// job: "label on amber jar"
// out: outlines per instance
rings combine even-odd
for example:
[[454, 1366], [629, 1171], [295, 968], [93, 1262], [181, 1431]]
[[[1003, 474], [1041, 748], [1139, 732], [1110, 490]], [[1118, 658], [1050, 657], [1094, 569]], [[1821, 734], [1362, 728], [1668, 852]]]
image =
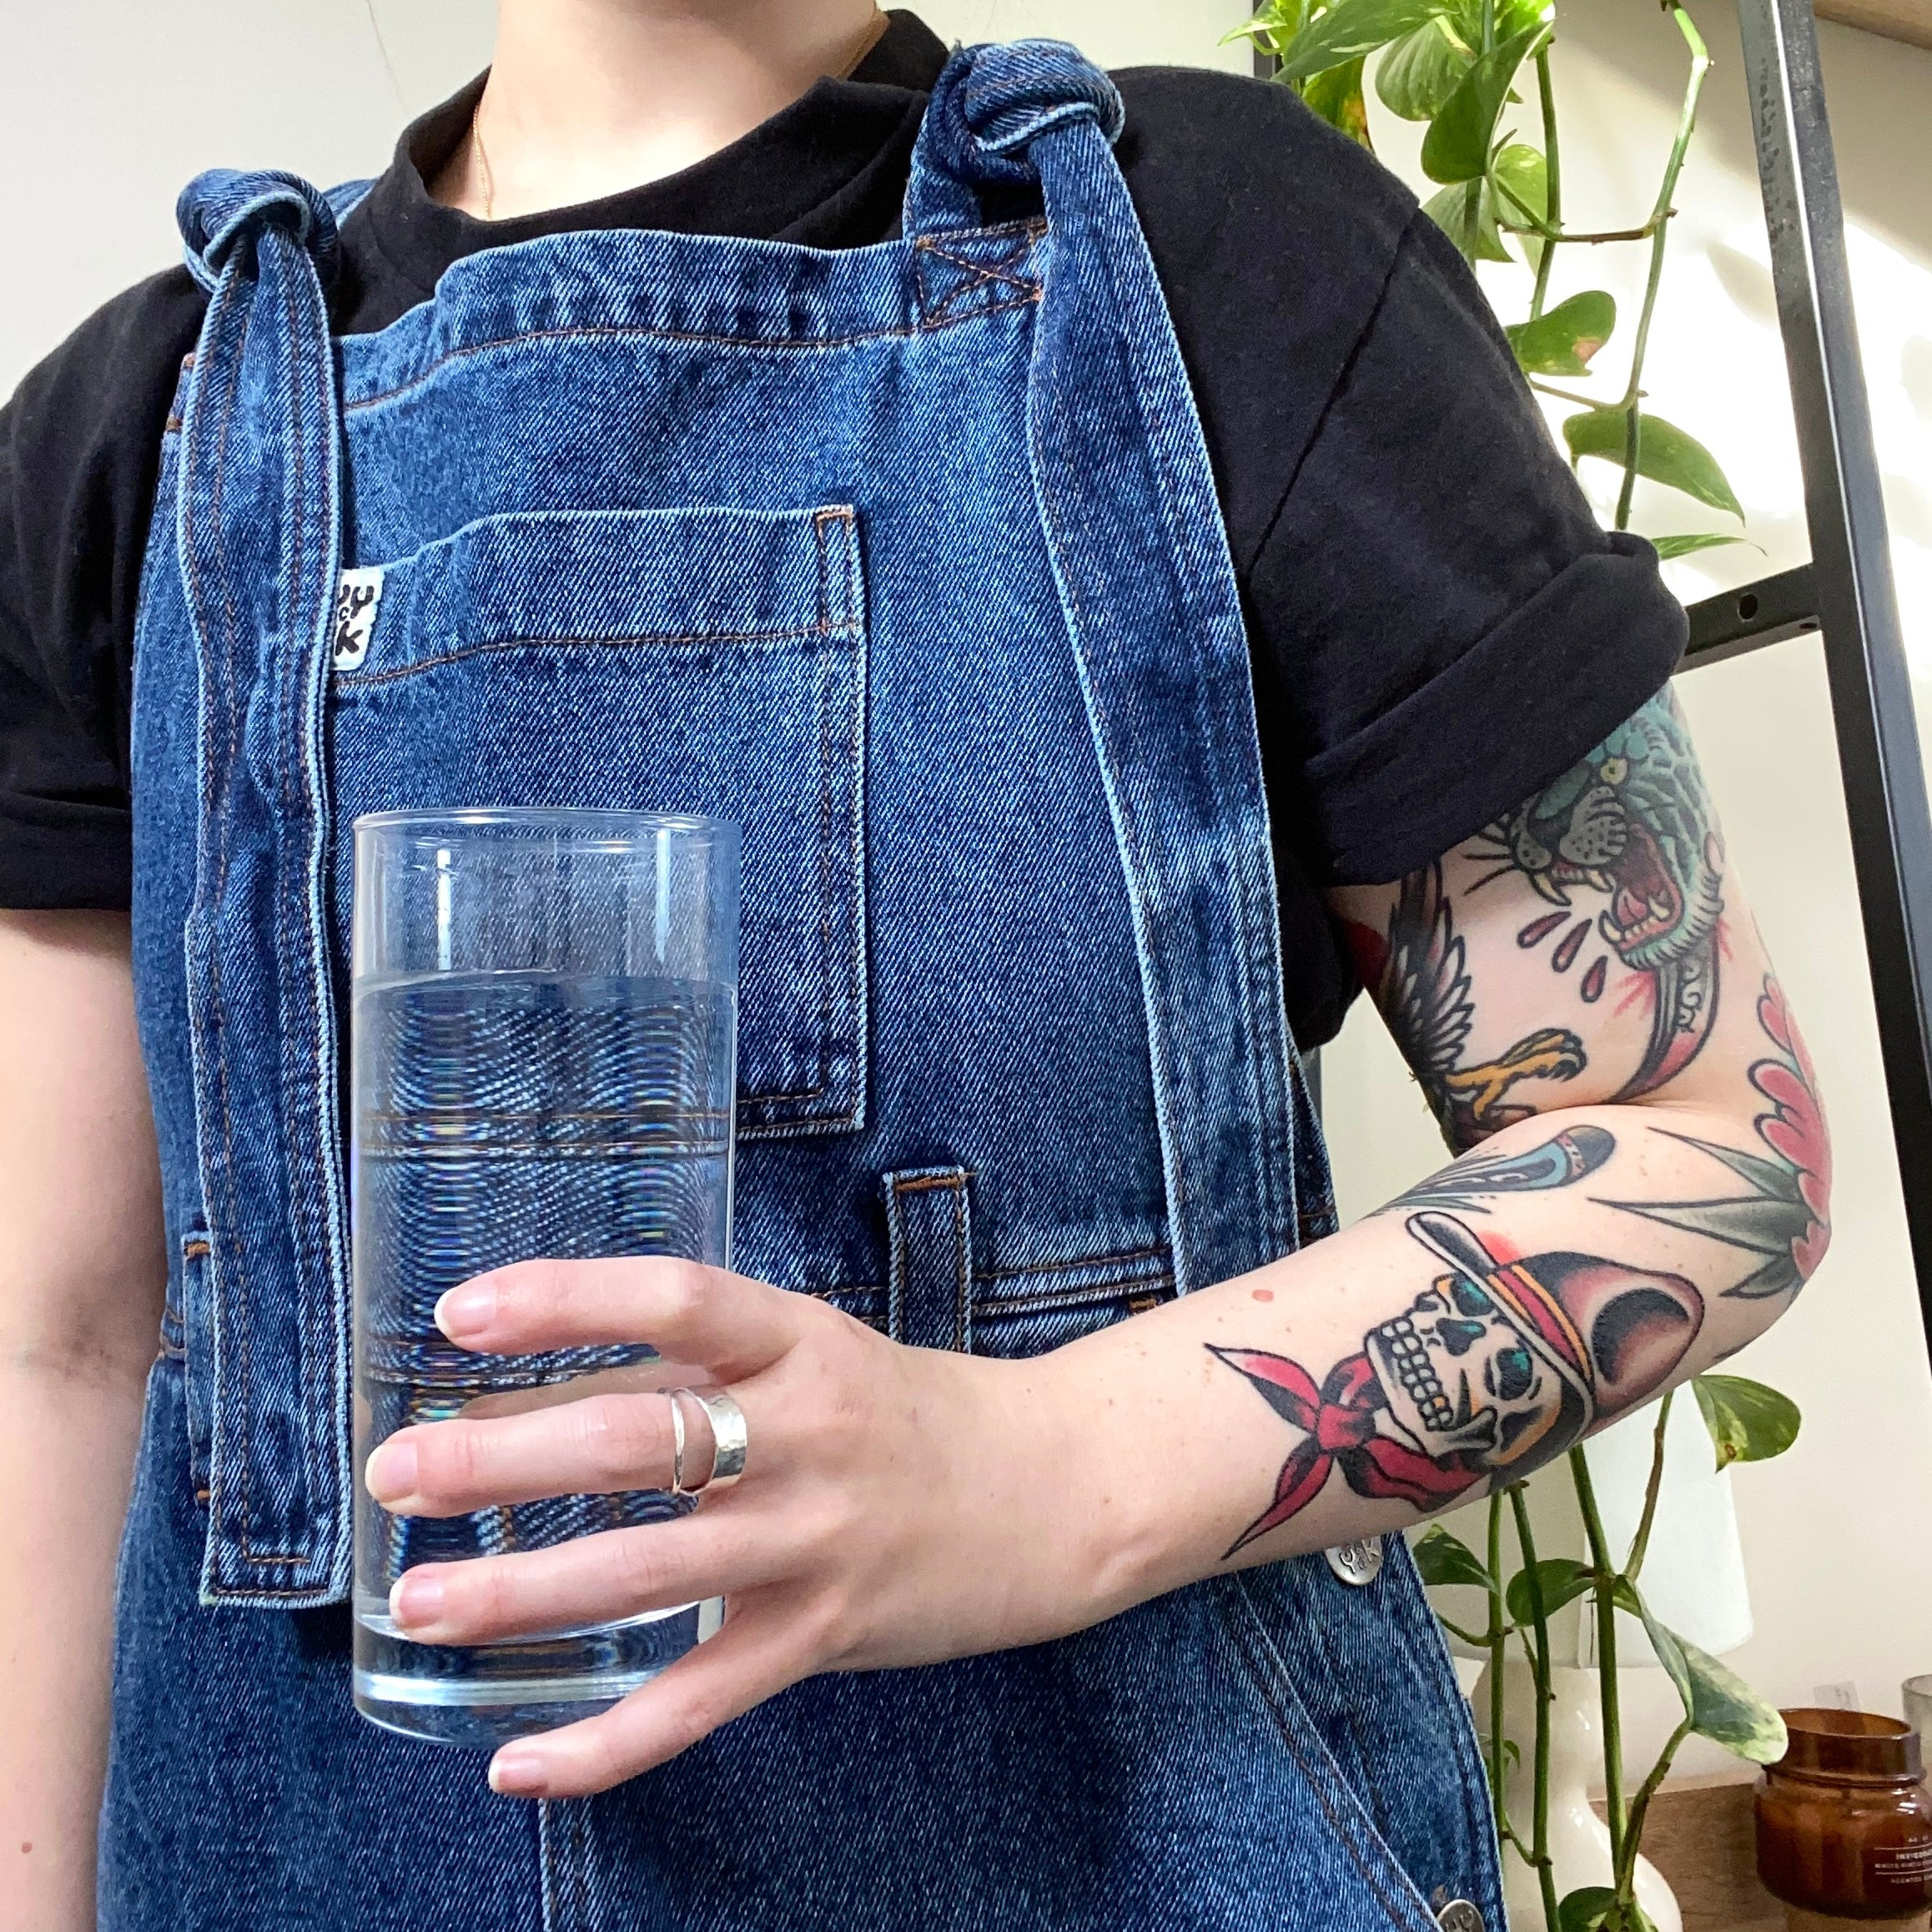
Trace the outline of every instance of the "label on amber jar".
[[1867, 1856], [1869, 1869], [1874, 1879], [1901, 1886], [1921, 1883], [1932, 1875], [1932, 1839], [1910, 1845], [1868, 1849]]

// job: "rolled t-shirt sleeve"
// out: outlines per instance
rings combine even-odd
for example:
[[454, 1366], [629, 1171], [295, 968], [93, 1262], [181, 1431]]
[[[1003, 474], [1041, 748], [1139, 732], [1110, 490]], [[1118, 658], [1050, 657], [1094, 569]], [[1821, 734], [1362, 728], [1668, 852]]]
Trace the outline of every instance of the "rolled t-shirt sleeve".
[[1432, 222], [1418, 212], [1403, 236], [1386, 286], [1247, 576], [1261, 727], [1271, 758], [1287, 768], [1285, 833], [1325, 883], [1384, 883], [1416, 869], [1498, 817], [1578, 758], [1664, 683], [1680, 657], [1688, 630], [1683, 608], [1663, 586], [1649, 545], [1600, 528], [1552, 440], [1473, 276]]
[[0, 908], [13, 909], [123, 909], [130, 903], [131, 870], [128, 726], [133, 636], [164, 425], [184, 353], [194, 342], [204, 299], [184, 270], [174, 270], [136, 286], [100, 309], [27, 376], [0, 412]]

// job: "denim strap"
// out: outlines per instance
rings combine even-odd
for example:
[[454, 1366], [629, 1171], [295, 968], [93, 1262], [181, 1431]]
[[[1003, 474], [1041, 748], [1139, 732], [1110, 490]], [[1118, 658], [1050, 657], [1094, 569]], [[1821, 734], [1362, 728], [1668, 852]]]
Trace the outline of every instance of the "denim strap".
[[[1146, 1011], [1177, 1288], [1185, 1292], [1246, 1271], [1297, 1246], [1298, 1066], [1284, 1010], [1276, 891], [1245, 626], [1204, 436], [1155, 270], [1112, 148], [1124, 116], [1114, 84], [1071, 46], [1039, 41], [961, 50], [938, 78], [915, 156], [905, 227], [918, 236], [978, 223], [978, 187], [1039, 180], [1049, 222], [1048, 264], [1026, 398], [1034, 483], [1105, 787], [1133, 914]], [[1317, 1150], [1301, 1148], [1309, 1174], [1326, 1193]]]
[[176, 541], [198, 663], [199, 804], [194, 898], [185, 936], [201, 1189], [207, 1217], [214, 1376], [204, 1601], [291, 1606], [340, 1598], [350, 1580], [349, 1313], [336, 1014], [324, 917], [329, 828], [321, 734], [330, 617], [340, 561], [341, 420], [324, 285], [340, 254], [335, 215], [326, 199], [290, 175], [218, 171], [190, 184], [178, 209], [190, 270], [211, 294], [184, 405]]

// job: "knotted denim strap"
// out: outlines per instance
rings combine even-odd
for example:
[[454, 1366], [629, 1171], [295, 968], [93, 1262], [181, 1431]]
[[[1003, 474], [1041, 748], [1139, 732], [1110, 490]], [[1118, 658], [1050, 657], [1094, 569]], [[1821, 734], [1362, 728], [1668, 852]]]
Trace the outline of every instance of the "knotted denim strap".
[[190, 270], [211, 294], [184, 410], [177, 533], [179, 560], [198, 656], [199, 803], [195, 894], [185, 937], [201, 1182], [210, 1247], [213, 1386], [204, 1601], [290, 1606], [340, 1599], [350, 1581], [349, 1309], [336, 1015], [323, 896], [330, 833], [321, 729], [331, 615], [340, 565], [341, 420], [324, 286], [340, 255], [335, 218], [325, 198], [293, 176], [219, 171], [191, 184], [177, 209]]
[[1112, 149], [1124, 114], [1114, 84], [1072, 47], [1042, 41], [958, 51], [938, 80], [915, 158], [905, 228], [917, 236], [979, 224], [978, 186], [1039, 180], [1049, 221], [1048, 264], [1029, 379], [1028, 420], [1034, 486], [1107, 792], [1134, 918], [1154, 1071], [1175, 1279], [1183, 1292], [1240, 1274], [1297, 1246], [1297, 1063], [1284, 1010], [1276, 894], [1245, 626], [1204, 437], [1153, 263]]

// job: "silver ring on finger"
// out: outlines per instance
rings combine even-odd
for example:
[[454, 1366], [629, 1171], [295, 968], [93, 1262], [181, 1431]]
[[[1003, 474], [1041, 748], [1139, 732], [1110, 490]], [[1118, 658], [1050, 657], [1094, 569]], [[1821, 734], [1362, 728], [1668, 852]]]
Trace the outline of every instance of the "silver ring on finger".
[[[727, 1489], [743, 1476], [748, 1454], [748, 1423], [742, 1410], [729, 1392], [721, 1387], [698, 1389], [686, 1387], [668, 1391], [673, 1424], [673, 1478], [672, 1493], [677, 1499], [695, 1501], [707, 1491]], [[712, 1467], [703, 1482], [690, 1487], [684, 1481], [685, 1431], [680, 1398], [688, 1396], [703, 1409], [711, 1425], [714, 1449]]]

